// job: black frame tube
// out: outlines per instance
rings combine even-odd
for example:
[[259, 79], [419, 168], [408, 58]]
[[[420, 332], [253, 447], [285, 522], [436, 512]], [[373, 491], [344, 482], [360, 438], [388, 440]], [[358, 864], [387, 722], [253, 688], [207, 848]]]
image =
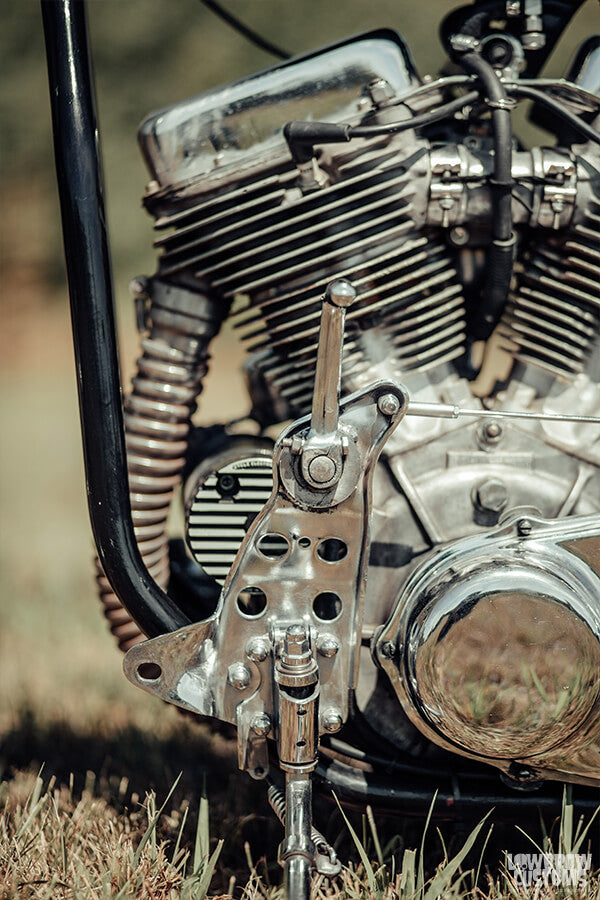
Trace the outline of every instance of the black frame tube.
[[87, 33], [85, 0], [41, 0], [52, 112], [54, 143], [72, 321], [90, 519], [101, 565], [117, 597], [145, 634], [151, 637], [186, 626], [189, 620], [151, 578], [142, 561], [135, 538], [130, 507], [110, 261], [106, 230], [93, 82]]

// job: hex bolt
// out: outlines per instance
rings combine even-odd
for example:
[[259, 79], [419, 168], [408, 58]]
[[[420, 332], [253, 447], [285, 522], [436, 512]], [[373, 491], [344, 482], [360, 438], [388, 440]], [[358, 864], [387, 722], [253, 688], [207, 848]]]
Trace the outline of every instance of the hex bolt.
[[502, 426], [497, 422], [486, 422], [483, 428], [483, 432], [486, 438], [490, 441], [497, 441], [501, 437], [503, 433]]
[[310, 648], [306, 628], [303, 624], [300, 623], [287, 627], [284, 641], [283, 658], [289, 661], [293, 659], [299, 659], [310, 653]]
[[260, 713], [254, 717], [251, 724], [251, 728], [257, 735], [266, 736], [271, 729], [271, 721], [269, 717], [266, 713]]
[[381, 656], [387, 659], [391, 659], [394, 657], [396, 648], [394, 642], [386, 640], [382, 642], [379, 648]]
[[377, 402], [378, 410], [384, 415], [391, 417], [395, 416], [400, 411], [400, 400], [393, 394], [388, 394], [381, 395]]
[[390, 84], [383, 78], [378, 78], [369, 83], [368, 87], [368, 91], [374, 106], [379, 107], [386, 105], [394, 98], [395, 94]]
[[476, 488], [474, 496], [474, 502], [481, 511], [491, 513], [499, 516], [506, 506], [508, 502], [508, 491], [504, 482], [498, 479], [489, 479]]
[[229, 666], [227, 677], [229, 684], [237, 690], [243, 690], [249, 686], [251, 679], [251, 673], [248, 667], [243, 662], [236, 662]]
[[326, 658], [332, 658], [339, 652], [339, 644], [336, 638], [330, 634], [323, 634], [318, 638], [317, 645], [318, 654]]
[[306, 638], [306, 626], [300, 623], [298, 623], [287, 627], [286, 632], [286, 637], [290, 643], [296, 643], [301, 644]]
[[321, 723], [324, 730], [329, 733], [334, 733], [340, 730], [343, 724], [343, 720], [339, 711], [335, 708], [329, 708], [323, 711], [321, 719]]
[[263, 662], [269, 654], [269, 647], [266, 641], [260, 638], [255, 638], [248, 643], [247, 650], [247, 656], [253, 661], [257, 663]]

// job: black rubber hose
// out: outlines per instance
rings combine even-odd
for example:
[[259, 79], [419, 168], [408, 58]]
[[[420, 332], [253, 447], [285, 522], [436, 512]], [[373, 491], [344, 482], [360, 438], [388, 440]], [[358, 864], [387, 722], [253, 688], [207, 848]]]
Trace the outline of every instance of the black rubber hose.
[[[403, 783], [400, 778], [359, 770], [336, 761], [321, 760], [316, 771], [316, 777], [324, 788], [328, 788], [346, 804], [361, 807], [368, 803], [378, 810], [391, 810], [405, 814], [423, 814], [431, 807], [435, 782], [424, 783], [411, 778]], [[505, 790], [499, 783], [494, 791], [486, 781], [478, 790], [476, 784], [466, 788], [462, 785], [459, 790], [442, 790], [438, 792], [433, 814], [435, 818], [453, 818], [471, 811], [495, 809], [503, 817], [522, 816], [528, 812], [537, 815], [539, 810], [559, 814], [561, 807], [561, 795], [553, 784], [544, 785], [541, 791], [531, 794]], [[598, 803], [597, 796], [582, 795], [576, 797], [575, 804], [578, 810], [593, 812]]]
[[256, 32], [223, 7], [217, 0], [200, 0], [204, 5], [246, 39], [259, 48], [282, 60], [286, 60], [292, 58], [290, 54]]
[[543, 91], [532, 87], [517, 84], [507, 86], [510, 94], [532, 100], [546, 107], [568, 123], [571, 127], [593, 142], [600, 144], [600, 133], [580, 117], [568, 109], [558, 100], [551, 97]]
[[491, 180], [492, 214], [492, 242], [488, 252], [488, 262], [486, 282], [484, 286], [482, 302], [472, 317], [471, 334], [475, 340], [485, 340], [490, 336], [502, 313], [507, 299], [513, 269], [515, 242], [512, 226], [511, 191], [513, 186], [512, 171], [512, 128], [510, 108], [511, 99], [491, 64], [474, 51], [469, 51], [457, 57], [461, 65], [468, 73], [475, 74], [484, 87], [491, 110], [494, 146], [494, 172]]

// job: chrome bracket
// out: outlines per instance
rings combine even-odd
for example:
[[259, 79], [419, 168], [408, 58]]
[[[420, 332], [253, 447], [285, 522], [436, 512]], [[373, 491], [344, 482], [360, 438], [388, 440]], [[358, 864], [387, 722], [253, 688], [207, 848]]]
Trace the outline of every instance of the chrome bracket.
[[132, 647], [125, 657], [124, 670], [130, 682], [174, 705], [238, 725], [238, 765], [256, 778], [265, 778], [268, 770], [267, 738], [276, 739], [280, 766], [286, 773], [287, 811], [283, 859], [290, 896], [301, 900], [316, 856], [310, 836], [311, 774], [317, 763], [319, 735], [338, 731], [349, 715], [350, 699], [357, 680], [368, 553], [372, 475], [382, 447], [408, 409], [408, 396], [401, 384], [382, 380], [339, 401], [345, 307], [357, 297], [349, 282], [337, 281], [329, 286], [323, 304], [312, 416], [300, 419], [285, 429], [274, 447], [273, 468], [273, 494], [250, 526], [224, 585], [217, 609], [210, 619]]

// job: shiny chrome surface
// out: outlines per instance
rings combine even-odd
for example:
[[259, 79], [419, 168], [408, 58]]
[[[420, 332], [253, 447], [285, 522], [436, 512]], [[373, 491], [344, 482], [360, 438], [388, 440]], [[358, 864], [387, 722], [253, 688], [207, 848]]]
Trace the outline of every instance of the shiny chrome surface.
[[[399, 386], [385, 382], [341, 401], [338, 429], [355, 451], [339, 484], [329, 491], [317, 491], [299, 483], [297, 491], [290, 495], [290, 484], [297, 470], [292, 449], [293, 440], [307, 434], [307, 420], [301, 420], [284, 431], [274, 450], [274, 493], [249, 530], [226, 581], [216, 613], [210, 620], [131, 648], [125, 659], [125, 673], [135, 684], [182, 707], [240, 724], [242, 717], [248, 728], [253, 717], [265, 712], [276, 721], [271, 673], [273, 647], [280, 639], [280, 628], [301, 618], [310, 629], [311, 640], [316, 644], [321, 633], [337, 640], [339, 652], [320, 656], [321, 702], [324, 709], [335, 708], [343, 719], [347, 719], [352, 685], [356, 683], [358, 664], [357, 647], [361, 630], [368, 551], [370, 496], [374, 465], [384, 443], [402, 417], [407, 398]], [[251, 680], [241, 692], [228, 682], [227, 670], [233, 663], [248, 665]], [[260, 549], [263, 537], [280, 535], [288, 547], [284, 555], [269, 559]], [[378, 410], [378, 398], [391, 395], [398, 399], [398, 410], [392, 418]], [[270, 649], [268, 656], [254, 652], [257, 639]], [[143, 673], [155, 672], [156, 678], [148, 678]], [[350, 490], [350, 477], [354, 478], [354, 488]]]
[[221, 181], [223, 170], [232, 169], [236, 178], [253, 164], [261, 164], [266, 157], [287, 155], [287, 146], [283, 134], [284, 124], [296, 118], [303, 118], [309, 111], [323, 121], [347, 121], [360, 113], [366, 85], [380, 79], [386, 81], [397, 95], [418, 82], [413, 65], [403, 40], [395, 32], [382, 30], [341, 44], [325, 52], [309, 54], [157, 112], [146, 119], [140, 129], [140, 142], [153, 179], [166, 189], [203, 178], [203, 185]]
[[[356, 297], [350, 285], [336, 281], [325, 294], [319, 352], [321, 372], [328, 358], [336, 377], [317, 406], [310, 421], [300, 420], [283, 431], [273, 451], [273, 494], [250, 527], [224, 585], [217, 610], [207, 621], [131, 648], [124, 661], [125, 673], [134, 684], [187, 709], [237, 724], [239, 765], [259, 778], [267, 775], [266, 736], [272, 731], [277, 741], [280, 765], [291, 779], [312, 771], [317, 763], [319, 734], [337, 730], [349, 716], [351, 692], [357, 680], [364, 600], [374, 466], [383, 446], [404, 415], [409, 401], [401, 385], [382, 381], [338, 404], [344, 306]], [[330, 483], [313, 485], [305, 473], [306, 456], [334, 460], [339, 473]], [[341, 309], [330, 310], [337, 297]]]
[[[378, 636], [376, 653], [412, 722], [438, 744], [508, 770], [511, 763], [526, 762], [548, 778], [574, 777], [600, 784], [597, 756], [600, 745], [600, 577], [584, 558], [592, 546], [596, 557], [600, 546], [597, 517], [557, 524], [521, 514], [483, 536], [468, 538], [437, 551], [412, 575], [398, 601], [394, 614]], [[395, 646], [394, 658], [381, 651], [386, 640]], [[576, 552], [581, 541], [586, 551]]]

